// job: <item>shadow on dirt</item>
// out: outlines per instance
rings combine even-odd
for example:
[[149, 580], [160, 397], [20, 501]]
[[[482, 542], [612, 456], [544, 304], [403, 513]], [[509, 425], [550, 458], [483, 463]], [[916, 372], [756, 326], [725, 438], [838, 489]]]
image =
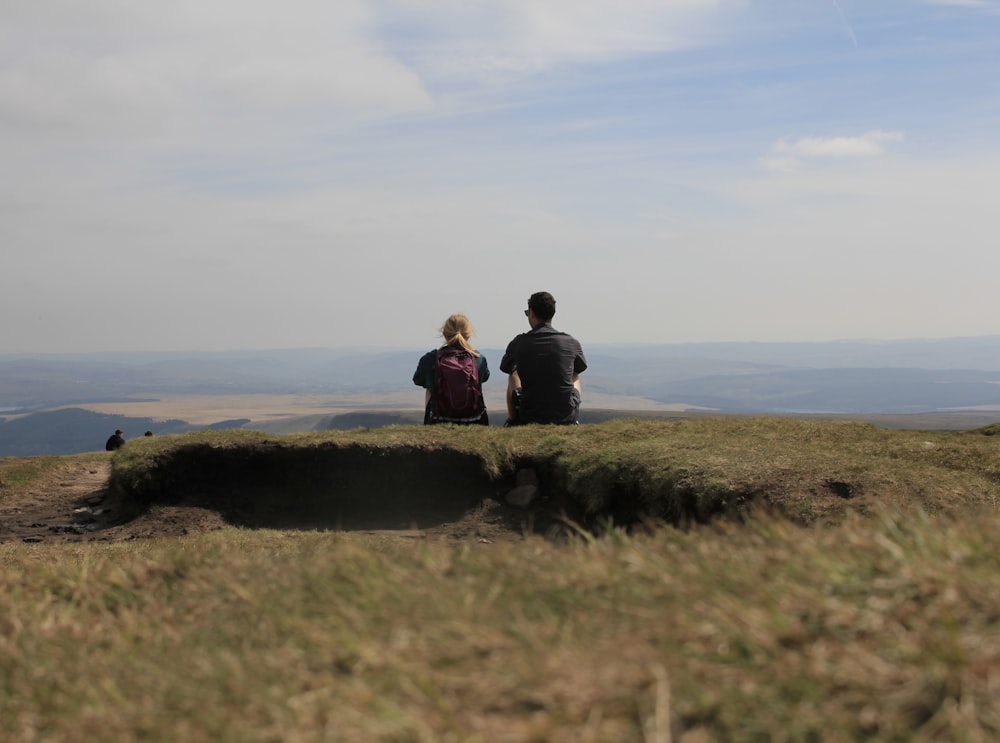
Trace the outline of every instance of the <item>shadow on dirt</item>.
[[250, 528], [329, 530], [399, 530], [448, 531], [449, 526], [459, 525], [454, 533], [490, 533], [498, 530], [552, 534], [553, 529], [574, 520], [564, 498], [543, 492], [536, 502], [525, 508], [513, 508], [503, 498], [514, 485], [514, 473], [500, 479], [489, 477], [480, 458], [449, 450], [337, 446], [296, 449], [277, 447], [224, 449], [193, 444], [175, 449], [146, 472], [142, 481], [127, 483], [112, 474], [111, 490], [122, 511], [134, 517], [154, 506], [185, 506], [215, 510], [229, 524]]

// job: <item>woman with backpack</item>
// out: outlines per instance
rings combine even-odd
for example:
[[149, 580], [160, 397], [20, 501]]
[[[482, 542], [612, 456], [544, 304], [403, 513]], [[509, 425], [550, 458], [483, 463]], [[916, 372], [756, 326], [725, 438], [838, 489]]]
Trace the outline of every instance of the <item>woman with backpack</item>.
[[421, 357], [413, 377], [413, 384], [425, 388], [425, 425], [444, 423], [490, 425], [482, 392], [482, 384], [489, 379], [489, 371], [486, 359], [474, 349], [470, 342], [472, 327], [467, 317], [462, 314], [453, 314], [447, 319], [440, 330], [445, 342], [441, 348], [428, 352]]

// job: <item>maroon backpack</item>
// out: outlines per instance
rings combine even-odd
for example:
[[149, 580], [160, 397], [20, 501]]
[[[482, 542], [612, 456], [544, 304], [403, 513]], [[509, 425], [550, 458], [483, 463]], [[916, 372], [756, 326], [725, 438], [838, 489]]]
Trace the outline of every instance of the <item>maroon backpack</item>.
[[436, 421], [451, 422], [470, 422], [480, 419], [483, 409], [476, 358], [467, 351], [451, 348], [442, 348], [437, 351], [434, 367], [435, 391], [435, 404], [431, 415]]

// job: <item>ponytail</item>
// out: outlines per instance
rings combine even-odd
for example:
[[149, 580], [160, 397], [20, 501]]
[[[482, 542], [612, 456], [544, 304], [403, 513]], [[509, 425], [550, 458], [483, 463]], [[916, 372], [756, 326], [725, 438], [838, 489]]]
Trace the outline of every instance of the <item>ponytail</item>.
[[453, 314], [445, 322], [440, 331], [447, 345], [452, 347], [459, 348], [469, 353], [475, 357], [479, 357], [480, 355], [469, 342], [472, 332], [471, 324], [466, 316], [461, 314]]

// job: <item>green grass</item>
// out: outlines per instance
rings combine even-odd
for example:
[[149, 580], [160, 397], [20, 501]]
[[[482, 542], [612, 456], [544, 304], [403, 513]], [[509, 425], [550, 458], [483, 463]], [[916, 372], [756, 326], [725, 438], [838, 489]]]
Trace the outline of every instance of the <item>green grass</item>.
[[0, 499], [4, 492], [13, 492], [23, 488], [47, 472], [52, 470], [59, 465], [61, 458], [53, 456], [42, 457], [22, 460], [18, 459], [8, 458], [5, 463], [6, 465], [0, 473]]
[[853, 519], [822, 531], [775, 521], [629, 537], [619, 533], [559, 545], [538, 539], [491, 545], [397, 542], [339, 534], [229, 531], [173, 542], [49, 548], [0, 545], [0, 685], [0, 737], [9, 740], [351, 740], [422, 741], [453, 740], [663, 740], [652, 733], [671, 719], [675, 732], [701, 730], [709, 740], [993, 740], [1000, 732], [1000, 592], [996, 592], [1000, 519], [994, 515], [978, 519]]
[[878, 430], [869, 426], [751, 419], [491, 431], [410, 428], [277, 438], [254, 434], [208, 434], [131, 443], [113, 459], [123, 492], [145, 492], [192, 448], [209, 456], [233, 449], [252, 457], [350, 450], [356, 453], [458, 451], [482, 459], [484, 477], [502, 478], [521, 461], [536, 461], [549, 483], [592, 507], [608, 503], [608, 492], [639, 492], [646, 507], [681, 496], [695, 501], [745, 494], [755, 506], [741, 518], [632, 534], [613, 529], [556, 543], [534, 537], [492, 544], [405, 540], [353, 533], [228, 529], [195, 537], [102, 545], [0, 545], [0, 739], [18, 741], [144, 740], [149, 741], [990, 741], [1000, 737], [1000, 511], [996, 508], [999, 452], [993, 436]]
[[[149, 503], [163, 497], [164, 482], [176, 483], [178, 476], [200, 484], [224, 471], [226, 487], [235, 488], [241, 479], [255, 481], [281, 473], [288, 491], [319, 493], [330, 471], [354, 467], [401, 476], [400, 467], [431, 452], [449, 452], [478, 460], [484, 481], [507, 482], [518, 466], [530, 465], [538, 468], [544, 490], [565, 497], [589, 518], [660, 519], [675, 523], [706, 521], [721, 514], [743, 517], [752, 512], [771, 511], [805, 524], [834, 521], [853, 511], [872, 513], [883, 508], [940, 512], [1000, 504], [1000, 463], [997, 440], [983, 431], [963, 432], [890, 431], [862, 423], [801, 421], [770, 418], [735, 418], [661, 422], [630, 420], [567, 428], [535, 427], [500, 429], [441, 427], [400, 427], [277, 437], [251, 432], [214, 433], [136, 441], [114, 457], [113, 486], [126, 503]], [[393, 466], [379, 468], [392, 455]]]

